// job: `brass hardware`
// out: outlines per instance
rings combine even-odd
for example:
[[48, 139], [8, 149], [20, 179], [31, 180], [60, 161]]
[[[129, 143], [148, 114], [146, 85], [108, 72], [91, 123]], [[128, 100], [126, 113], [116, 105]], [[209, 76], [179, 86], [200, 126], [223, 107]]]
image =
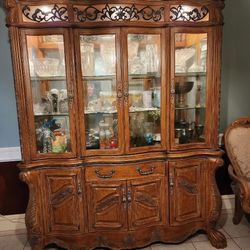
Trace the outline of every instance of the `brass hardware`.
[[77, 185], [77, 191], [78, 195], [82, 194], [81, 182], [82, 181], [78, 180]]
[[170, 90], [171, 96], [171, 101], [172, 107], [175, 103], [175, 82], [174, 77], [171, 82], [171, 92]]
[[172, 174], [171, 172], [169, 176], [169, 181], [170, 193], [172, 196], [173, 192], [174, 184], [174, 179]]
[[128, 203], [131, 203], [132, 201], [131, 193], [131, 189], [129, 188], [128, 187], [127, 194], [127, 199]]
[[124, 83], [124, 94], [123, 92], [124, 96], [124, 101], [127, 106], [128, 104], [128, 99], [129, 95], [128, 88], [128, 83], [126, 80]]
[[103, 179], [112, 178], [114, 176], [115, 172], [115, 170], [113, 169], [109, 172], [111, 173], [105, 174], [103, 174], [101, 173], [102, 169], [96, 169], [95, 172], [96, 176], [100, 178], [105, 178]]
[[143, 176], [150, 175], [154, 173], [155, 166], [152, 166], [150, 169], [145, 171], [143, 170], [139, 167], [137, 168], [137, 172], [141, 175]]
[[122, 188], [122, 202], [125, 203], [127, 202], [127, 200], [125, 188]]
[[68, 101], [70, 109], [72, 109], [74, 101], [74, 95], [72, 90], [69, 90], [68, 97]]

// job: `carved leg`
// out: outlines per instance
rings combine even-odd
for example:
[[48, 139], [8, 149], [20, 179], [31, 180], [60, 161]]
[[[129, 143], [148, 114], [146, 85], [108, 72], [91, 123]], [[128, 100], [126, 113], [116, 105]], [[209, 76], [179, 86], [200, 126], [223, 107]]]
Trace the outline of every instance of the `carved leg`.
[[237, 225], [238, 224], [239, 224], [242, 218], [244, 213], [243, 212], [242, 205], [241, 207], [241, 202], [238, 191], [235, 195], [235, 207], [233, 219], [233, 224]]
[[207, 222], [207, 228], [208, 240], [209, 238], [211, 244], [216, 248], [224, 248], [227, 246], [227, 242], [225, 237], [222, 233], [215, 229], [216, 225], [217, 222], [220, 216], [222, 204], [221, 197], [219, 193], [215, 179], [215, 171], [216, 171], [218, 167], [223, 165], [223, 160], [221, 159], [210, 159], [210, 165], [208, 178], [209, 178], [208, 182], [210, 187], [211, 187], [207, 194], [209, 198]]

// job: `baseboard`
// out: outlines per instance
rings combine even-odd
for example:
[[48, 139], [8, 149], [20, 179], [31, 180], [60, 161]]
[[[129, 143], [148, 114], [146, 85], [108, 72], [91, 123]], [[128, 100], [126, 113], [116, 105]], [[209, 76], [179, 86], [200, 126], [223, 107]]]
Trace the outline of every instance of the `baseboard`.
[[5, 148], [0, 148], [0, 162], [6, 162], [17, 161], [21, 161], [21, 152], [20, 147], [9, 147]]
[[235, 206], [235, 195], [233, 194], [229, 195], [224, 195], [220, 196], [222, 197], [222, 210], [226, 211], [225, 210], [229, 211], [230, 210], [234, 210]]

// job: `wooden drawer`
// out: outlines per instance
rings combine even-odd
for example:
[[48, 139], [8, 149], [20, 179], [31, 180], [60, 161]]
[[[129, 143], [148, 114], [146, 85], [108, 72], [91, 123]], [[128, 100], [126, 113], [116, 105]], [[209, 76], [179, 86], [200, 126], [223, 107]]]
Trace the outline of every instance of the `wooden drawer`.
[[86, 181], [90, 181], [111, 180], [123, 180], [135, 178], [142, 178], [146, 176], [164, 176], [165, 174], [165, 162], [149, 162], [145, 163], [137, 163], [122, 165], [112, 165], [92, 166], [86, 167], [85, 178], [86, 176]]

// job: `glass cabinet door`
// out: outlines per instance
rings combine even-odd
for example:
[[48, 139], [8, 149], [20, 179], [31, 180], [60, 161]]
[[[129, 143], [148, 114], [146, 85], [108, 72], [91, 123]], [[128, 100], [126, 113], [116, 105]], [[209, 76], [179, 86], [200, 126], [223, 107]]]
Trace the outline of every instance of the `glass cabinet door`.
[[162, 134], [161, 133], [161, 97], [162, 65], [161, 58], [162, 52], [161, 41], [162, 37], [161, 33], [157, 33], [147, 34], [139, 32], [137, 33], [128, 33], [126, 38], [127, 46], [127, 75], [127, 79], [124, 84], [125, 94], [125, 104], [127, 109], [126, 120], [126, 128], [127, 142], [129, 149], [137, 151], [146, 147], [161, 147]]
[[72, 125], [70, 115], [70, 110], [72, 109], [73, 102], [71, 90], [67, 83], [66, 61], [65, 57], [64, 36], [63, 34], [53, 35], [33, 35], [34, 31], [31, 35], [25, 34], [25, 40], [27, 48], [27, 56], [29, 68], [26, 78], [30, 81], [30, 85], [27, 86], [32, 102], [29, 113], [33, 115], [30, 118], [30, 125], [34, 133], [34, 141], [35, 147], [32, 147], [34, 157], [48, 157], [48, 154], [55, 158], [57, 154], [72, 156], [72, 142], [71, 129]]
[[120, 126], [119, 122], [120, 118], [120, 114], [122, 93], [119, 71], [118, 62], [117, 60], [119, 53], [117, 49], [117, 34], [109, 32], [106, 34], [80, 34], [80, 50], [81, 72], [81, 85], [84, 110], [81, 111], [84, 113], [84, 124], [85, 138], [84, 142], [87, 155], [97, 151], [98, 150], [99, 154], [101, 150], [103, 154], [112, 154], [118, 152], [122, 143]]
[[206, 94], [207, 77], [208, 41], [208, 33], [182, 33], [176, 32], [172, 38], [174, 41], [174, 77], [171, 84], [172, 102], [174, 109], [174, 144], [176, 145], [197, 143], [200, 144], [206, 142], [205, 132], [206, 128], [205, 126], [207, 121], [206, 116]]

